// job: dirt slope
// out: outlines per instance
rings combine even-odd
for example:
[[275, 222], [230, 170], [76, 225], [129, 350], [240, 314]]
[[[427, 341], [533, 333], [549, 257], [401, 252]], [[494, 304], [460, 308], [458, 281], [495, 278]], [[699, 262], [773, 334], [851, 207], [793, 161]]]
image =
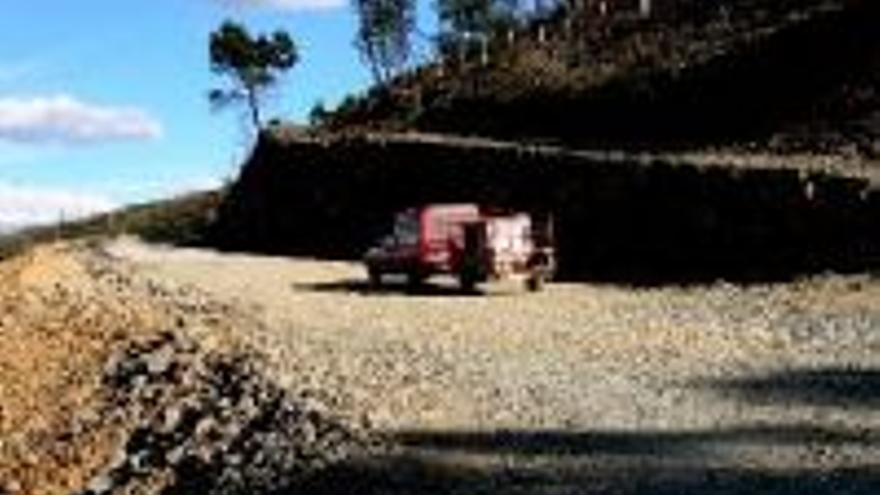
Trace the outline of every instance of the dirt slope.
[[0, 439], [0, 493], [14, 495], [153, 493], [223, 493], [268, 492], [299, 483], [316, 471], [358, 450], [365, 440], [318, 403], [303, 396], [293, 396], [265, 378], [257, 356], [235, 342], [231, 328], [257, 324], [227, 307], [188, 291], [166, 292], [131, 275], [122, 264], [112, 263], [95, 248], [82, 245], [60, 245], [42, 248], [0, 265]]
[[121, 433], [120, 428], [109, 425], [78, 434], [76, 445], [55, 440], [70, 437], [75, 415], [98, 409], [102, 366], [116, 347], [128, 340], [139, 339], [162, 326], [162, 315], [149, 311], [135, 301], [109, 299], [90, 283], [84, 268], [67, 255], [52, 249], [42, 249], [0, 267], [0, 303], [2, 307], [0, 354], [0, 436], [3, 440], [0, 467], [0, 485], [12, 493], [69, 493], [82, 486], [97, 469], [107, 462]]

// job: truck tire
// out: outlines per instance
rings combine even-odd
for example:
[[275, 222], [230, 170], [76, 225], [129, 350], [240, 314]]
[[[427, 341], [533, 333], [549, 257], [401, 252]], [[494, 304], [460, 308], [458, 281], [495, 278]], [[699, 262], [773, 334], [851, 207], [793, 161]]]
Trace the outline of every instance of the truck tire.
[[544, 264], [538, 264], [531, 267], [529, 276], [526, 280], [526, 288], [531, 292], [537, 292], [542, 291], [551, 274], [549, 267]]
[[458, 275], [459, 283], [461, 289], [465, 292], [473, 292], [477, 286], [478, 276], [474, 268], [469, 268], [466, 266], [461, 269]]
[[408, 272], [406, 278], [408, 287], [412, 289], [416, 289], [421, 287], [424, 283], [427, 277], [424, 274], [417, 271]]
[[528, 277], [526, 281], [526, 287], [528, 291], [533, 292], [538, 292], [543, 290], [546, 280], [546, 275], [542, 272], [535, 272]]
[[476, 287], [476, 281], [474, 277], [465, 274], [461, 274], [459, 278], [460, 288], [465, 292], [473, 292]]

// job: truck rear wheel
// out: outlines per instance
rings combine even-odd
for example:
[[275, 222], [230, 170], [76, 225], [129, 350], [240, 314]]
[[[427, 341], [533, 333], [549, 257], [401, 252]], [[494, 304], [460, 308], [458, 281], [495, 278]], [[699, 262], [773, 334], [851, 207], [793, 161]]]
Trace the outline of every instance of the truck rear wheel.
[[543, 290], [546, 280], [546, 276], [542, 273], [538, 272], [530, 275], [526, 281], [526, 287], [528, 291], [534, 292], [538, 292]]
[[526, 289], [532, 292], [537, 292], [543, 290], [544, 286], [551, 275], [549, 268], [544, 264], [538, 264], [531, 267], [529, 275], [526, 281]]

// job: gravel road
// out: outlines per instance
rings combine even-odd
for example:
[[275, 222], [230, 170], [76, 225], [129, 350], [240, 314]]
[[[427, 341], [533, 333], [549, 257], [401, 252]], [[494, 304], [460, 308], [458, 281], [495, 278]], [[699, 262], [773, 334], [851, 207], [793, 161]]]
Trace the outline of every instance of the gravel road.
[[880, 283], [868, 276], [825, 276], [794, 283], [741, 287], [720, 283], [703, 287], [642, 289], [580, 284], [554, 284], [541, 294], [529, 294], [514, 286], [491, 286], [483, 296], [460, 295], [442, 280], [413, 295], [394, 288], [377, 293], [366, 289], [362, 267], [347, 263], [223, 254], [149, 246], [123, 239], [108, 246], [109, 252], [158, 284], [194, 287], [257, 316], [261, 324], [241, 329], [241, 339], [268, 355], [281, 385], [330, 391], [325, 399], [350, 414], [362, 416], [403, 446], [398, 456], [358, 467], [362, 493], [677, 493], [880, 493]]

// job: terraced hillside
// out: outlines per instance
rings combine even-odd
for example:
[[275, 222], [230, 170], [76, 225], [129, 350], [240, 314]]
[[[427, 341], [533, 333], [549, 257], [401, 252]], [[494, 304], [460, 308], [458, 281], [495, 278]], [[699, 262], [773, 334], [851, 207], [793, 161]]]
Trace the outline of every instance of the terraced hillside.
[[661, 10], [650, 20], [623, 14], [579, 22], [563, 15], [548, 28], [549, 36], [542, 44], [528, 36], [513, 48], [499, 48], [487, 66], [474, 61], [455, 67], [430, 66], [400, 78], [387, 92], [377, 90], [358, 102], [350, 102], [326, 123], [333, 128], [367, 127], [404, 128], [504, 138], [562, 142], [577, 147], [653, 147], [755, 146], [775, 150], [808, 150], [874, 154], [879, 135], [877, 90], [880, 71], [880, 9], [875, 2], [855, 0], [764, 1], [723, 0], [711, 3], [712, 8], [683, 8], [707, 2], [675, 2], [674, 16]]

